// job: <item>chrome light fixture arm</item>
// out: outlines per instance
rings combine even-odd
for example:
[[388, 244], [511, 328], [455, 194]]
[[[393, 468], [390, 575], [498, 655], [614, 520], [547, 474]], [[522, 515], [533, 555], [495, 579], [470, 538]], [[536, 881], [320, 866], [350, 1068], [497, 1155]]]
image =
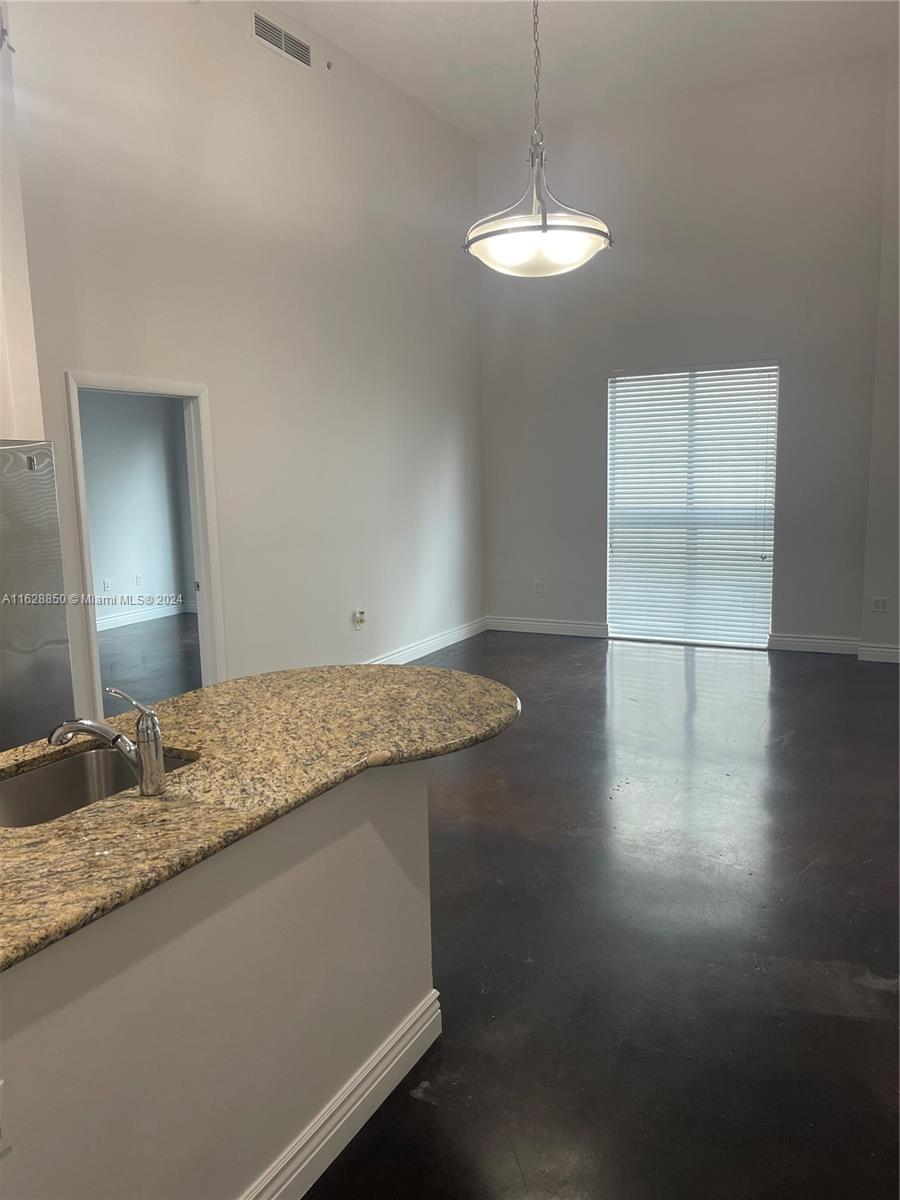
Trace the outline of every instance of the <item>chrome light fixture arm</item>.
[[544, 171], [545, 155], [542, 136], [539, 128], [535, 127], [532, 136], [530, 157], [532, 170], [533, 211], [535, 215], [540, 214], [542, 231], [546, 233], [548, 226], [547, 199], [548, 190], [544, 178]]

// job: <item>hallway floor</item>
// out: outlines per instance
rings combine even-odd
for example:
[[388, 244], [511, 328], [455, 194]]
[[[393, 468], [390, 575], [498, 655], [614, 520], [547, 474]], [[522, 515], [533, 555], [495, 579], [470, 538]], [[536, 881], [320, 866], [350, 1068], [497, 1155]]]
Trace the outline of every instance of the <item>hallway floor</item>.
[[[131, 694], [135, 699], [148, 704], [201, 687], [201, 676], [197, 614], [184, 612], [152, 620], [98, 631], [101, 677], [104, 686], [114, 686]], [[112, 697], [104, 696], [104, 710], [106, 717], [125, 711], [130, 706]]]
[[893, 1200], [897, 1193], [897, 930], [896, 926], [897, 668], [829, 655], [712, 650], [489, 632], [422, 661], [490, 675], [514, 688], [524, 701], [521, 721], [497, 740], [433, 763], [431, 801], [434, 973], [443, 1008], [444, 1034], [307, 1196], [314, 1200]]

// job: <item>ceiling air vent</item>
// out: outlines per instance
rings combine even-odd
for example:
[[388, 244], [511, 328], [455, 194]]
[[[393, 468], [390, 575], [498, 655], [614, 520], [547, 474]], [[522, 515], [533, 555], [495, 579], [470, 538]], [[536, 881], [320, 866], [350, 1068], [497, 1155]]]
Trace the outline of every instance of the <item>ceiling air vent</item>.
[[296, 38], [286, 31], [284, 33], [284, 45], [283, 47], [285, 54], [309, 66], [311, 65], [311, 51], [309, 45]]
[[280, 27], [258, 12], [253, 12], [253, 35], [255, 39], [263, 44], [268, 48], [272, 49], [307, 66], [311, 66], [311, 50], [309, 45]]

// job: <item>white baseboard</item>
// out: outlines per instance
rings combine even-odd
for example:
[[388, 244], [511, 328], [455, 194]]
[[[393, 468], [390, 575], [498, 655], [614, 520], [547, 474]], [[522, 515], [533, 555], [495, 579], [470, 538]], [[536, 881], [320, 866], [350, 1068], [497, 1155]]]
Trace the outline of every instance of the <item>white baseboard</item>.
[[374, 664], [402, 664], [412, 661], [483, 632], [487, 627], [484, 619], [480, 618], [409, 644], [396, 650], [373, 658], [367, 661]]
[[432, 989], [309, 1125], [296, 1138], [242, 1196], [240, 1200], [298, 1200], [302, 1197], [397, 1085], [441, 1032], [441, 1016], [438, 993]]
[[859, 661], [890, 663], [900, 663], [900, 646], [890, 644], [864, 643], [859, 646], [857, 657]]
[[162, 605], [158, 606], [143, 606], [118, 612], [104, 613], [102, 609], [97, 610], [96, 621], [96, 626], [98, 630], [134, 624], [175, 615], [185, 611], [195, 611], [179, 605]]
[[601, 638], [608, 638], [608, 628], [605, 622], [597, 623], [578, 621], [520, 618], [491, 615], [485, 618], [485, 628], [490, 630]]
[[396, 650], [365, 661], [375, 664], [401, 664], [410, 662], [486, 631], [491, 630], [604, 638], [608, 636], [606, 624], [575, 621], [564, 621], [493, 616], [486, 616], [402, 647]]
[[[377, 664], [400, 664], [412, 661], [488, 630], [596, 638], [609, 638], [607, 623], [489, 615], [402, 647], [395, 651], [367, 660]], [[895, 645], [870, 643], [861, 645], [857, 639], [816, 636], [770, 634], [767, 649], [859, 656], [859, 661], [888, 662], [900, 662], [900, 649]]]
[[858, 639], [770, 634], [768, 642], [768, 649], [838, 654], [856, 656], [859, 648]]

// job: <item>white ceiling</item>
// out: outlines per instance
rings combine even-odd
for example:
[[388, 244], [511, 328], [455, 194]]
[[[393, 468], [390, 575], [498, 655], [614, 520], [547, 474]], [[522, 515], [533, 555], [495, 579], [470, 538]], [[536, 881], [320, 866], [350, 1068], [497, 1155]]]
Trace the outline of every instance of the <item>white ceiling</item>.
[[[712, 2], [689, 0], [544, 0], [541, 10], [541, 40], [543, 64], [542, 105], [545, 130], [576, 111], [606, 115], [622, 107], [644, 103], [686, 91], [775, 78], [886, 52], [897, 40], [897, 4], [864, 0], [803, 0]], [[531, 3], [518, 0], [287, 0], [276, 7], [348, 53], [480, 141], [518, 131], [526, 140], [530, 132], [532, 78]]]

